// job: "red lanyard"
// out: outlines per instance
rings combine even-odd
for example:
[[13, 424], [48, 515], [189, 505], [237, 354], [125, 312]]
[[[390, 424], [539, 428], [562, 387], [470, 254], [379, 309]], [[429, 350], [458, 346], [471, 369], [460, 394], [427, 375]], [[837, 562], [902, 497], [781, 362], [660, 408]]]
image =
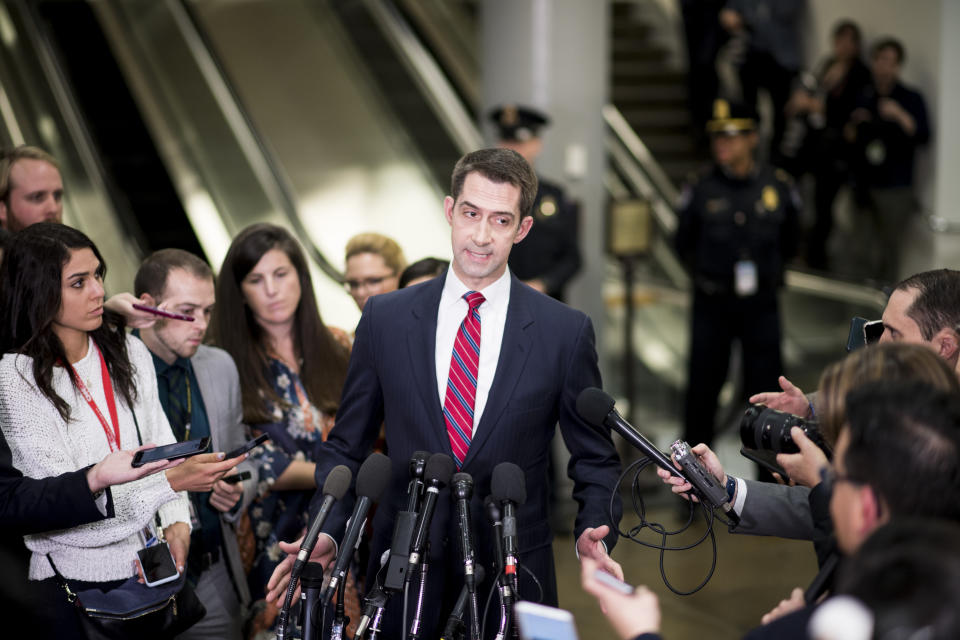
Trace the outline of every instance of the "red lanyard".
[[120, 433], [118, 417], [112, 384], [103, 354], [94, 343], [96, 349], [99, 356], [103, 386], [109, 412], [113, 426], [112, 433], [105, 418], [95, 402], [90, 392], [75, 369], [71, 366], [74, 376], [74, 380], [82, 395], [100, 421], [108, 442], [111, 452], [120, 449]]

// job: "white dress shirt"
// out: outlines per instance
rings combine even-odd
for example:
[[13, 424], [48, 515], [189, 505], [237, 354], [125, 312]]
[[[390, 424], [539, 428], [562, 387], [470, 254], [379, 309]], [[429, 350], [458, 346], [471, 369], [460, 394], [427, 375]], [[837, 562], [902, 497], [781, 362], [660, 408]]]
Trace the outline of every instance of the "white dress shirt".
[[[511, 281], [510, 270], [506, 269], [504, 273], [497, 281], [480, 291], [486, 300], [477, 308], [481, 319], [481, 334], [476, 396], [474, 410], [473, 433], [476, 434], [496, 371], [502, 342], [510, 295]], [[438, 310], [435, 350], [436, 372], [440, 405], [444, 404], [451, 361], [455, 340], [469, 307], [463, 296], [470, 290], [454, 273], [451, 267], [447, 272]]]

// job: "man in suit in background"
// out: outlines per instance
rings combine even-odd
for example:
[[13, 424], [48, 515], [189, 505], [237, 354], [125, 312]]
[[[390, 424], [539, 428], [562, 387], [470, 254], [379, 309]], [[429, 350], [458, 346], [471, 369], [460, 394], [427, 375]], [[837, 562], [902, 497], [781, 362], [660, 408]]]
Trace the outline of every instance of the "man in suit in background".
[[[511, 247], [525, 238], [533, 222], [530, 213], [538, 182], [532, 168], [518, 153], [504, 149], [487, 149], [464, 155], [454, 169], [451, 192], [443, 204], [452, 232], [453, 263], [446, 274], [427, 283], [369, 299], [361, 318], [335, 428], [325, 444], [326, 454], [317, 465], [318, 487], [335, 464], [346, 464], [356, 471], [383, 423], [394, 477], [374, 517], [370, 575], [375, 575], [381, 553], [389, 546], [396, 512], [405, 508], [409, 458], [417, 450], [451, 454], [461, 471], [472, 474], [474, 490], [471, 506], [477, 561], [490, 569], [478, 593], [487, 593], [494, 573], [492, 528], [485, 525], [481, 501], [490, 493], [492, 468], [505, 460], [517, 464], [525, 474], [527, 501], [517, 509], [519, 559], [541, 585], [543, 602], [556, 605], [557, 597], [548, 514], [547, 454], [558, 423], [572, 457], [568, 468], [579, 510], [575, 527], [578, 555], [595, 559], [608, 571], [621, 577], [620, 566], [606, 554], [616, 541], [621, 508], [615, 499], [612, 520], [607, 509], [621, 466], [609, 436], [588, 426], [575, 411], [576, 398], [584, 388], [601, 385], [590, 318], [522, 284], [506, 267]], [[437, 637], [441, 615], [447, 616], [463, 582], [463, 564], [458, 545], [458, 530], [448, 490], [440, 493], [431, 528], [430, 565], [422, 637]], [[336, 552], [334, 540], [340, 538], [353, 502], [348, 496], [335, 506], [311, 557], [326, 564]], [[271, 578], [268, 597], [281, 600], [293, 559], [288, 557]], [[385, 615], [385, 637], [399, 637], [401, 597], [390, 600]], [[537, 585], [521, 570], [520, 597], [537, 601]], [[479, 348], [464, 354], [465, 342], [478, 342]], [[281, 547], [291, 555], [298, 550], [297, 543]], [[473, 378], [477, 383], [464, 390], [464, 378]]]
[[[195, 318], [192, 322], [165, 318], [139, 330], [139, 336], [151, 351], [157, 375], [160, 401], [179, 442], [209, 435], [213, 452], [229, 451], [245, 444], [247, 431], [243, 423], [239, 376], [232, 358], [223, 349], [202, 345], [215, 299], [213, 274], [206, 262], [191, 253], [176, 249], [165, 249], [152, 254], [141, 264], [135, 279], [135, 293], [143, 303]], [[167, 472], [172, 486], [189, 490], [193, 528], [187, 567], [188, 576], [197, 584], [196, 592], [207, 610], [206, 616], [178, 638], [216, 638], [240, 640], [245, 607], [249, 604], [250, 597], [238, 547], [235, 525], [256, 492], [257, 474], [252, 464], [241, 457], [220, 461], [217, 452], [192, 457], [179, 468]], [[251, 477], [243, 482], [227, 483], [222, 477], [249, 471]]]

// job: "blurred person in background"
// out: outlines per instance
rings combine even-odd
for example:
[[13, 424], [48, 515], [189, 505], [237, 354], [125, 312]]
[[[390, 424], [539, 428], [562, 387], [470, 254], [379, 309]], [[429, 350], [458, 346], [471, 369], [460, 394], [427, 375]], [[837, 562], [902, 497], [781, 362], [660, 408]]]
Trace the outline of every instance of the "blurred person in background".
[[894, 282], [899, 278], [901, 243], [912, 216], [918, 209], [914, 186], [914, 166], [917, 149], [930, 140], [931, 132], [924, 97], [899, 81], [906, 54], [902, 42], [885, 36], [872, 47], [871, 60], [872, 82], [865, 87], [845, 129], [845, 135], [854, 146], [858, 207], [863, 217], [871, 222], [875, 233], [862, 232], [857, 235], [863, 244], [876, 242], [880, 251], [879, 256], [871, 256], [869, 277], [887, 283]]
[[38, 222], [62, 222], [64, 188], [57, 161], [48, 153], [37, 147], [23, 145], [0, 152], [0, 225], [12, 233]]
[[754, 159], [758, 140], [756, 111], [750, 107], [717, 99], [714, 106], [714, 117], [708, 124], [715, 162], [685, 186], [678, 203], [679, 219], [674, 244], [692, 279], [693, 291], [689, 361], [684, 416], [684, 439], [691, 443], [710, 443], [714, 435], [717, 399], [727, 374], [734, 339], [742, 345], [745, 393], [752, 394], [775, 385], [782, 366], [780, 346], [781, 336], [778, 293], [783, 281], [784, 266], [795, 253], [798, 237], [798, 215], [801, 205], [790, 175]]
[[258, 495], [248, 510], [256, 543], [256, 555], [248, 579], [252, 598], [260, 601], [254, 628], [267, 629], [273, 624], [278, 610], [263, 600], [264, 588], [276, 564], [285, 556], [277, 546], [278, 541], [300, 538], [307, 523], [307, 509], [315, 488], [314, 469], [320, 447], [333, 425], [349, 358], [348, 339], [345, 332], [325, 327], [318, 310], [308, 266], [301, 247], [288, 231], [272, 224], [254, 224], [236, 235], [224, 260], [217, 283], [216, 304], [212, 322], [214, 342], [233, 357], [240, 375], [244, 421], [255, 434], [268, 433], [270, 440], [251, 454], [259, 469]]
[[344, 281], [347, 289], [361, 311], [370, 296], [393, 291], [399, 288], [399, 278], [407, 263], [402, 250], [396, 241], [384, 235], [376, 233], [363, 233], [353, 236], [348, 242], [346, 248]]
[[434, 278], [444, 273], [449, 266], [449, 261], [435, 258], [424, 258], [408, 265], [401, 274], [399, 284], [399, 288], [403, 288], [424, 282]]
[[[509, 268], [524, 283], [543, 293], [562, 301], [565, 287], [580, 269], [582, 261], [578, 241], [579, 205], [567, 197], [563, 188], [559, 185], [544, 179], [538, 175], [538, 188], [532, 212], [534, 222], [526, 238], [512, 248], [509, 259]], [[505, 104], [490, 111], [490, 118], [497, 128], [498, 139], [497, 146], [516, 151], [534, 168], [543, 148], [540, 130], [549, 124], [549, 117], [535, 109], [513, 104]]]

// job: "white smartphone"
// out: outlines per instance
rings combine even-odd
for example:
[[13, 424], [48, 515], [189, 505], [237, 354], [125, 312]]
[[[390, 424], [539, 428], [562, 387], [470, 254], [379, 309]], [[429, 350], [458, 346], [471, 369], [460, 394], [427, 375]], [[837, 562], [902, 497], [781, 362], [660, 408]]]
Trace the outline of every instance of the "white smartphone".
[[177, 579], [179, 574], [172, 555], [166, 542], [154, 545], [137, 551], [137, 562], [144, 577], [145, 583], [148, 587], [154, 587]]
[[573, 615], [568, 611], [561, 609], [524, 601], [516, 603], [514, 607], [515, 616], [522, 640], [578, 640]]
[[634, 587], [618, 579], [612, 575], [602, 570], [598, 569], [594, 572], [593, 576], [596, 580], [605, 586], [625, 595], [632, 595], [636, 591]]

